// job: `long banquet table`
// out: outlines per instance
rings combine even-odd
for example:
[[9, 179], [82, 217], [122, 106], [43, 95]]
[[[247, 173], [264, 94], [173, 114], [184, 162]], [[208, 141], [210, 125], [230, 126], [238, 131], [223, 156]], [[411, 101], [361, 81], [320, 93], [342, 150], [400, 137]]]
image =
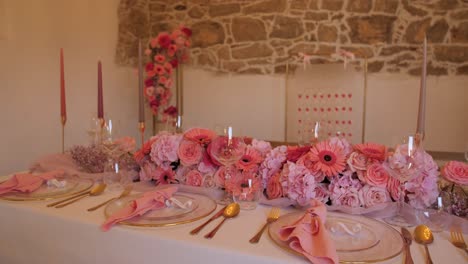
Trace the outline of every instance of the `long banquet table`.
[[[119, 194], [109, 191], [100, 196], [87, 198], [76, 203], [60, 209], [45, 207], [51, 201], [32, 201], [24, 202], [0, 201], [0, 235], [0, 263], [10, 264], [21, 263], [67, 264], [80, 263], [142, 263], [259, 263], [308, 263], [303, 258], [284, 251], [272, 242], [266, 232], [258, 245], [253, 245], [248, 242], [251, 236], [256, 233], [265, 220], [269, 207], [260, 205], [255, 211], [242, 211], [238, 217], [227, 221], [214, 238], [209, 240], [202, 236], [210, 231], [220, 220], [213, 222], [195, 236], [189, 234], [190, 230], [204, 222], [207, 218], [190, 223], [171, 227], [134, 227], [117, 225], [107, 232], [101, 231], [99, 227], [104, 219], [103, 208], [89, 213], [86, 209]], [[449, 242], [450, 234], [445, 232], [435, 234], [435, 241], [429, 247], [434, 263], [468, 263], [468, 254], [456, 248]], [[411, 249], [415, 263], [424, 263], [424, 247], [413, 242]], [[403, 263], [401, 255], [381, 263]], [[283, 214], [296, 209], [282, 209]], [[466, 234], [464, 239], [468, 241]]]

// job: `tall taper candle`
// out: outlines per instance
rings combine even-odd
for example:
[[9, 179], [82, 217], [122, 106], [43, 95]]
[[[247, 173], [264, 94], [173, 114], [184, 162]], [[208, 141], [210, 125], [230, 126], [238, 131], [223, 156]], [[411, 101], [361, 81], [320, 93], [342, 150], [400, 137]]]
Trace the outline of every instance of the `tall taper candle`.
[[426, 94], [426, 86], [427, 64], [427, 39], [425, 36], [423, 46], [423, 61], [421, 79], [420, 84], [419, 105], [418, 113], [417, 126], [416, 133], [422, 135], [420, 136], [424, 137], [425, 128], [425, 124]]
[[61, 119], [63, 124], [65, 123], [67, 118], [66, 107], [65, 85], [64, 72], [64, 61], [63, 50], [61, 47], [60, 52], [60, 101]]
[[102, 77], [102, 68], [101, 61], [98, 61], [98, 102], [97, 111], [99, 120], [104, 118], [103, 101], [103, 96]]
[[143, 72], [142, 49], [142, 45], [141, 40], [139, 40], [138, 47], [138, 86], [139, 106], [139, 121], [140, 123], [145, 121], [144, 105], [143, 88], [144, 90], [143, 83]]

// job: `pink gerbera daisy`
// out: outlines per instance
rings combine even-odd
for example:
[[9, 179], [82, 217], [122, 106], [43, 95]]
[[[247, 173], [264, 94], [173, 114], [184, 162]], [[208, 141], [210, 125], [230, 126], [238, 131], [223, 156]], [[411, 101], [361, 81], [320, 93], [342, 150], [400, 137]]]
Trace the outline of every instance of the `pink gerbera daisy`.
[[170, 168], [166, 169], [159, 167], [156, 170], [155, 174], [153, 177], [156, 183], [156, 185], [163, 184], [167, 184], [176, 183], [175, 178], [175, 172]]
[[210, 143], [216, 136], [215, 132], [211, 130], [202, 128], [194, 128], [187, 130], [184, 135], [184, 139], [185, 138], [189, 140], [195, 141], [202, 145], [206, 145]]
[[376, 160], [383, 161], [385, 160], [386, 147], [383, 145], [378, 144], [374, 143], [362, 143], [364, 144], [360, 144], [354, 145], [354, 148], [368, 158]]
[[240, 169], [247, 170], [254, 168], [256, 166], [263, 161], [260, 152], [252, 147], [247, 147], [243, 155], [237, 163], [237, 165]]
[[318, 143], [311, 148], [309, 156], [314, 165], [313, 164], [314, 169], [323, 173], [329, 177], [336, 175], [341, 172], [345, 170], [345, 156], [342, 149], [338, 145], [332, 144], [328, 141], [323, 141]]

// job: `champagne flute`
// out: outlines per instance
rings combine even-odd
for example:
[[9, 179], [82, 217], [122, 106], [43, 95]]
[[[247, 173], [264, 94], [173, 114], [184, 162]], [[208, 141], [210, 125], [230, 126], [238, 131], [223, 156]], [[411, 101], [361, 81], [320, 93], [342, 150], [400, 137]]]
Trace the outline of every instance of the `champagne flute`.
[[394, 152], [387, 156], [384, 166], [389, 174], [398, 184], [398, 190], [397, 211], [394, 216], [384, 219], [385, 222], [392, 225], [403, 227], [409, 227], [413, 225], [409, 221], [408, 216], [404, 214], [405, 196], [405, 183], [413, 179], [419, 175], [424, 167], [422, 155], [422, 146], [415, 135], [411, 135], [404, 138], [402, 143], [395, 146]]
[[[222, 165], [226, 167], [225, 182], [230, 180], [231, 176], [233, 173], [231, 170], [233, 166], [242, 156], [244, 154], [245, 144], [242, 138], [238, 137], [233, 137], [232, 131], [232, 127], [230, 126], [225, 129], [226, 135], [216, 137], [212, 142], [211, 153], [214, 158]], [[220, 204], [227, 204], [232, 202], [232, 197], [225, 191], [224, 197], [217, 202]]]

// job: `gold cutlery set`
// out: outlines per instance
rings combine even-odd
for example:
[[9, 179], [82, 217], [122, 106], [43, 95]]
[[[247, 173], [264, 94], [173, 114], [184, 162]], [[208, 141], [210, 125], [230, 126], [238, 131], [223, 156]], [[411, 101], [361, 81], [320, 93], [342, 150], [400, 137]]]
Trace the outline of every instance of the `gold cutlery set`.
[[[203, 237], [209, 239], [213, 238], [216, 233], [220, 228], [226, 219], [232, 218], [238, 215], [240, 211], [240, 206], [236, 203], [231, 203], [220, 210], [205, 222], [201, 225], [197, 227], [190, 232], [191, 235], [195, 235], [199, 233], [204, 227], [214, 220], [222, 216], [225, 218], [210, 232]], [[266, 222], [257, 234], [249, 240], [251, 244], [258, 243], [264, 231], [269, 224], [275, 221], [279, 218], [280, 214], [280, 208], [273, 207], [269, 213], [268, 217]]]

